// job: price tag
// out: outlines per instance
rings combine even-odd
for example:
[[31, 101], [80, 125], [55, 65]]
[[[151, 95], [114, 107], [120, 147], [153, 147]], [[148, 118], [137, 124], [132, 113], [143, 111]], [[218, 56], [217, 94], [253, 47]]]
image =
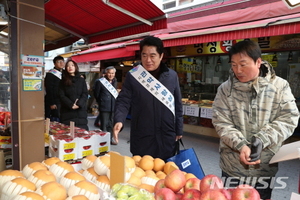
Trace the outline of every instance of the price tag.
[[213, 113], [212, 108], [202, 107], [201, 108], [200, 117], [205, 118], [212, 119], [212, 115]]
[[185, 115], [189, 116], [193, 116], [198, 117], [199, 115], [199, 107], [191, 106], [186, 106], [185, 109], [186, 107], [185, 111]]
[[212, 119], [213, 112], [212, 108], [208, 108], [207, 111], [207, 117], [208, 119]]
[[71, 160], [75, 159], [75, 153], [70, 153], [72, 154], [66, 154], [63, 156], [63, 160]]
[[106, 147], [100, 147], [99, 149], [99, 153], [106, 152], [108, 151], [108, 146], [104, 146]]
[[82, 157], [85, 157], [89, 155], [93, 155], [93, 150], [86, 150], [88, 151], [83, 151], [82, 153]]
[[200, 117], [205, 118], [206, 118], [207, 114], [207, 112], [206, 108], [201, 107]]
[[64, 149], [74, 149], [76, 145], [76, 143], [68, 143], [64, 144]]

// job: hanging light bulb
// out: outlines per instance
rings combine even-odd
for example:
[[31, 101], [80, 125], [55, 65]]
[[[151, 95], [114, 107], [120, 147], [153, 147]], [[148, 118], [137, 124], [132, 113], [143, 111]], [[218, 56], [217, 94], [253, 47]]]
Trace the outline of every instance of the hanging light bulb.
[[287, 61], [289, 62], [293, 60], [293, 54], [290, 50]]
[[277, 53], [274, 53], [272, 60], [273, 61], [278, 61], [277, 57]]

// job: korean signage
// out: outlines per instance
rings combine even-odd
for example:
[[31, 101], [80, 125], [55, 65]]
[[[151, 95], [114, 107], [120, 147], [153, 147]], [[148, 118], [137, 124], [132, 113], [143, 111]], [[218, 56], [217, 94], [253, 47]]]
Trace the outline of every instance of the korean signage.
[[205, 118], [212, 119], [212, 116], [213, 112], [211, 107], [201, 107], [200, 110], [201, 110], [200, 113], [200, 117]]
[[[229, 40], [214, 42], [205, 43], [190, 45], [186, 45], [174, 47], [171, 48], [171, 56], [187, 55], [191, 55], [196, 56], [194, 55], [209, 54], [217, 54], [228, 53], [232, 45], [233, 45], [239, 41], [243, 40], [245, 39], [240, 39], [238, 40]], [[300, 35], [285, 35], [281, 36], [267, 37], [252, 38], [250, 39], [257, 42], [262, 50], [262, 51], [266, 50], [285, 49], [291, 49], [300, 48]]]
[[42, 56], [28, 55], [21, 55], [22, 78], [23, 86], [23, 91], [41, 91], [42, 89], [42, 73], [44, 65], [44, 57]]

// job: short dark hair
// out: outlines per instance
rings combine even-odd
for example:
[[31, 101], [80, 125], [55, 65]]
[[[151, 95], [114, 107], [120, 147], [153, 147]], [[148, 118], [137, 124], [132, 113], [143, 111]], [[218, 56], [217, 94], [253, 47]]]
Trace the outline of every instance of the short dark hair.
[[140, 51], [142, 51], [143, 47], [146, 46], [155, 46], [157, 50], [157, 51], [160, 55], [162, 54], [164, 50], [164, 46], [162, 40], [160, 38], [152, 36], [148, 36], [146, 37], [142, 40], [140, 42]]
[[54, 65], [56, 62], [56, 61], [60, 60], [64, 60], [64, 57], [60, 56], [56, 56], [53, 60]]
[[241, 41], [232, 46], [229, 52], [229, 58], [230, 62], [231, 60], [232, 55], [239, 54], [237, 53], [242, 53], [247, 55], [254, 60], [255, 63], [259, 57], [260, 59], [261, 57], [261, 50], [258, 44], [258, 43], [255, 42], [251, 40], [245, 40]]

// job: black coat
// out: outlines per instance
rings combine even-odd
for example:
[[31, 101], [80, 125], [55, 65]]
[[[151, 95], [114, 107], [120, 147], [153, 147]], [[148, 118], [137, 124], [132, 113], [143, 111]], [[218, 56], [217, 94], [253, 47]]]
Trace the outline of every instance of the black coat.
[[46, 74], [44, 82], [46, 94], [45, 97], [45, 103], [50, 106], [51, 105], [58, 105], [60, 102], [59, 98], [58, 93], [59, 84], [61, 79], [56, 76], [50, 72], [46, 73]]
[[[75, 122], [75, 126], [78, 127], [88, 130], [88, 126], [86, 102], [87, 102], [88, 94], [86, 83], [84, 79], [78, 75], [79, 76], [72, 77], [72, 85], [68, 86], [64, 84], [63, 83], [63, 79], [60, 83], [59, 88], [59, 95], [61, 102], [61, 107], [60, 114], [61, 122], [67, 125], [69, 125], [71, 121]], [[72, 107], [76, 100], [77, 99], [78, 99], [76, 104], [80, 107], [79, 108], [74, 110]]]
[[170, 110], [157, 99], [149, 92], [129, 73], [127, 73], [126, 78], [121, 91], [116, 101], [114, 123], [121, 122], [123, 123], [123, 125], [128, 112], [131, 108], [130, 150], [133, 155], [141, 155], [139, 156], [148, 155], [164, 159], [164, 160], [174, 155], [175, 145], [175, 140], [177, 135], [182, 135], [183, 124], [182, 109], [181, 95], [177, 73], [173, 70], [161, 64], [161, 72], [159, 80], [173, 95], [175, 99], [175, 118]]
[[[97, 102], [99, 107], [99, 111], [106, 112], [114, 112], [115, 99], [114, 97], [106, 88], [101, 82], [98, 78], [95, 82], [93, 92], [94, 90], [94, 96]], [[114, 80], [112, 82], [113, 87], [116, 88], [117, 88], [117, 81], [115, 77]]]

